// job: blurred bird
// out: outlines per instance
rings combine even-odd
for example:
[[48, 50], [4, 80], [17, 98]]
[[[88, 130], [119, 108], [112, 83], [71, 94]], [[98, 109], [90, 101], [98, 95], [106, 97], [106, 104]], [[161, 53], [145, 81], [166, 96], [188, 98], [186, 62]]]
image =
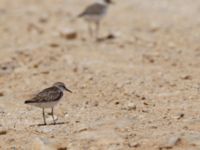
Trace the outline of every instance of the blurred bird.
[[84, 21], [85, 19], [87, 23], [88, 21], [88, 28], [90, 36], [94, 37], [93, 36], [93, 33], [92, 24], [95, 24], [96, 28], [95, 33], [96, 40], [98, 38], [98, 34], [100, 29], [100, 22], [105, 15], [106, 15], [107, 11], [109, 5], [113, 3], [111, 0], [100, 0], [86, 7], [84, 11], [77, 16], [80, 17], [84, 18]]
[[69, 91], [67, 92], [73, 93], [68, 89], [66, 88], [65, 84], [61, 82], [56, 82], [58, 83], [53, 84], [53, 86], [45, 89], [40, 92], [34, 97], [32, 99], [28, 100], [25, 101], [25, 104], [27, 104], [42, 108], [43, 112], [43, 115], [44, 125], [46, 125], [45, 112], [44, 108], [51, 108], [52, 112], [51, 113], [53, 120], [54, 124], [56, 124], [54, 117], [53, 110], [54, 106], [60, 101], [63, 96], [64, 91]]

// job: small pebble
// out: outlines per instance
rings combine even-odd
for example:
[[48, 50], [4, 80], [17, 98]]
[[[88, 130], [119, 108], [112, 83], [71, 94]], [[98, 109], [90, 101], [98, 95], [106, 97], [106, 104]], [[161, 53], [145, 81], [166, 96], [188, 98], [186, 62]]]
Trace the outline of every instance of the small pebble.
[[0, 92], [0, 97], [4, 96], [4, 93], [2, 92]]
[[184, 117], [185, 116], [182, 112], [181, 114], [179, 114], [177, 118], [178, 120]]
[[6, 130], [2, 130], [1, 132], [0, 130], [0, 135], [4, 135], [8, 133], [7, 132]]
[[174, 136], [170, 138], [169, 138], [168, 142], [163, 146], [162, 146], [159, 148], [160, 150], [165, 149], [171, 149], [175, 146], [180, 142], [181, 142], [181, 138], [178, 136]]
[[140, 144], [138, 143], [130, 143], [127, 145], [131, 148], [136, 148], [140, 146]]
[[189, 75], [183, 75], [182, 77], [181, 75], [181, 79], [186, 80], [191, 80], [193, 78]]
[[59, 47], [59, 44], [55, 43], [50, 43], [49, 46], [53, 48]]
[[132, 110], [136, 110], [136, 105], [134, 103], [130, 102], [124, 106], [123, 109], [130, 111]]
[[115, 105], [119, 105], [121, 103], [117, 101], [116, 103], [115, 101]]
[[61, 37], [65, 38], [66, 39], [71, 40], [76, 39], [78, 35], [77, 36], [77, 32], [72, 29], [62, 29], [60, 33]]
[[59, 147], [61, 148], [57, 148], [57, 150], [67, 150], [67, 147]]

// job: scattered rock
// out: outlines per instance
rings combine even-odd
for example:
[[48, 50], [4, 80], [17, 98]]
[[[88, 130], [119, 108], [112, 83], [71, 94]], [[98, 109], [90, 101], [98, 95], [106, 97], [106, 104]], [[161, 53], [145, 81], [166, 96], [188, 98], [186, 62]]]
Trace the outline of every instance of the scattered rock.
[[67, 150], [67, 147], [59, 147], [61, 148], [57, 148], [57, 150]]
[[98, 42], [102, 42], [107, 40], [111, 40], [116, 38], [121, 35], [119, 34], [121, 33], [116, 33], [118, 32], [114, 33], [110, 33], [107, 35], [103, 37], [98, 38], [97, 41]]
[[169, 138], [168, 142], [163, 146], [162, 146], [159, 148], [160, 150], [165, 149], [171, 149], [175, 146], [181, 142], [181, 140], [180, 136], [174, 136], [170, 138]]
[[140, 147], [140, 144], [136, 142], [137, 143], [133, 143], [129, 142], [128, 145], [130, 148], [135, 148]]
[[78, 120], [76, 120], [75, 123], [80, 123], [80, 121]]
[[136, 110], [136, 105], [132, 102], [127, 103], [129, 104], [124, 104], [126, 105], [122, 108], [129, 111], [134, 110]]
[[115, 101], [115, 105], [119, 105], [121, 103], [117, 101], [116, 103]]
[[36, 32], [40, 34], [42, 34], [44, 32], [42, 28], [37, 25], [33, 23], [29, 23], [27, 29], [28, 32]]
[[4, 114], [5, 113], [5, 109], [1, 107], [0, 108], [0, 114]]
[[61, 37], [66, 38], [64, 39], [72, 40], [77, 38], [77, 36], [78, 36], [76, 31], [72, 29], [70, 29], [64, 28], [66, 29], [62, 29], [60, 32]]
[[122, 136], [120, 136], [116, 133], [117, 132], [111, 129], [103, 129], [101, 130], [97, 130], [89, 131], [81, 132], [77, 134], [76, 135], [75, 139], [85, 140], [98, 141], [98, 143], [104, 144], [104, 145], [117, 143], [121, 143], [123, 141], [121, 137]]
[[95, 78], [91, 75], [88, 75], [86, 78], [86, 80], [91, 81]]
[[37, 69], [39, 66], [39, 64], [35, 64], [34, 63], [33, 68]]
[[181, 113], [177, 115], [176, 118], [177, 120], [181, 119], [185, 116], [184, 113]]
[[176, 46], [177, 45], [173, 42], [169, 42], [168, 45], [169, 48], [175, 48]]
[[41, 74], [45, 74], [46, 75], [50, 73], [49, 71], [44, 71], [42, 72], [41, 73]]
[[15, 140], [16, 139], [12, 138], [7, 141], [10, 143], [11, 143], [15, 141]]
[[0, 135], [4, 135], [8, 133], [7, 132], [6, 130], [1, 130], [0, 133]]
[[14, 146], [10, 148], [12, 149], [10, 150], [16, 150], [18, 149]]
[[116, 37], [116, 35], [112, 33], [108, 34], [106, 38], [109, 39], [115, 39]]
[[49, 15], [47, 14], [41, 14], [43, 15], [39, 17], [38, 21], [41, 23], [46, 23], [48, 21]]
[[88, 128], [84, 128], [82, 129], [81, 129], [77, 132], [83, 132], [88, 130]]
[[143, 113], [148, 113], [150, 111], [143, 109], [142, 110]]
[[167, 145], [168, 147], [172, 147], [178, 144], [181, 140], [182, 139], [178, 136], [176, 136], [171, 138], [170, 138]]
[[184, 140], [185, 140], [191, 145], [195, 145], [199, 147], [200, 147], [200, 133], [195, 131], [193, 131], [186, 133], [184, 136]]
[[53, 48], [59, 47], [59, 44], [55, 43], [50, 43], [49, 46]]
[[2, 92], [0, 92], [0, 97], [4, 96], [4, 93]]
[[181, 79], [186, 80], [191, 80], [192, 78], [192, 76], [190, 75], [185, 75], [181, 76]]
[[99, 102], [98, 101], [94, 101], [92, 104], [92, 106], [97, 107], [99, 106]]
[[155, 61], [153, 57], [154, 56], [152, 56], [145, 54], [143, 55], [143, 59], [148, 61], [150, 63], [154, 63]]
[[64, 113], [64, 117], [67, 117], [65, 118], [69, 117], [69, 115], [66, 111], [66, 113]]
[[55, 148], [51, 146], [50, 145], [49, 141], [47, 139], [35, 138], [32, 144], [32, 149], [37, 150], [55, 150]]
[[128, 109], [129, 110], [136, 110], [136, 105], [134, 103], [130, 103], [127, 105]]
[[11, 62], [7, 62], [0, 64], [0, 75], [5, 75], [9, 74], [13, 72], [17, 66], [17, 63], [13, 61], [9, 61]]
[[160, 28], [160, 24], [154, 22], [150, 24], [150, 28], [149, 31], [155, 33], [153, 32], [157, 32]]

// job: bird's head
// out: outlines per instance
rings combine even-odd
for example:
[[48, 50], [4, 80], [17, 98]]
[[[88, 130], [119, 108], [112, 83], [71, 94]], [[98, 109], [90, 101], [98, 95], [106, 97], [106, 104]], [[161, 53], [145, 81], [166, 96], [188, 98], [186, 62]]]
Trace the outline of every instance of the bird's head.
[[73, 92], [67, 88], [64, 83], [60, 82], [57, 82], [52, 85], [58, 88], [63, 91], [67, 91], [71, 93]]
[[107, 4], [113, 4], [113, 1], [111, 0], [105, 0], [103, 1]]
[[108, 4], [113, 4], [113, 1], [111, 0], [99, 0], [96, 2], [102, 3], [100, 4], [110, 5]]

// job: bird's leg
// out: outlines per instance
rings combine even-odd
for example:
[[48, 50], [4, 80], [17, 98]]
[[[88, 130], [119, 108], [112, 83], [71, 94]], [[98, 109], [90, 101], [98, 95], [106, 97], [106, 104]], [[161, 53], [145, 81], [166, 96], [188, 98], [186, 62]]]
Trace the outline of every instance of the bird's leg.
[[95, 37], [97, 41], [99, 37], [98, 38], [99, 34], [100, 26], [100, 22], [98, 21], [95, 23], [96, 27], [96, 32]]
[[42, 108], [43, 110], [43, 115], [44, 125], [46, 125], [45, 113], [44, 108]]
[[93, 37], [93, 32], [92, 27], [90, 22], [88, 22], [88, 29], [90, 37]]
[[53, 111], [54, 113], [53, 108], [52, 106], [52, 112], [51, 112], [54, 124], [55, 126], [56, 123], [54, 118], [54, 114]]

